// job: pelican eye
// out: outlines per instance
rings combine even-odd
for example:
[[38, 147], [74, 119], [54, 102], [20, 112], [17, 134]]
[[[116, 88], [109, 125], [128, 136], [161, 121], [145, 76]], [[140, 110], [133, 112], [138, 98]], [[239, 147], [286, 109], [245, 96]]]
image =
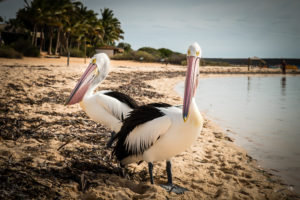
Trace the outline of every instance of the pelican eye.
[[96, 59], [93, 59], [92, 62], [94, 65], [96, 63]]
[[200, 52], [198, 50], [196, 53], [196, 56], [199, 56]]
[[192, 51], [188, 50], [188, 56], [190, 56], [191, 52]]

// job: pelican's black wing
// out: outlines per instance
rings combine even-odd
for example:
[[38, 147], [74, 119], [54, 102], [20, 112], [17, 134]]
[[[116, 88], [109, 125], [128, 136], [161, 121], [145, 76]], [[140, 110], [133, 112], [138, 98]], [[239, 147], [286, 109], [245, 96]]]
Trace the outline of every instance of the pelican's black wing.
[[115, 91], [107, 91], [109, 92], [105, 92], [104, 94], [114, 98], [120, 101], [121, 102], [125, 103], [127, 105], [131, 108], [134, 109], [138, 107], [138, 105], [136, 101], [127, 95], [123, 93]]

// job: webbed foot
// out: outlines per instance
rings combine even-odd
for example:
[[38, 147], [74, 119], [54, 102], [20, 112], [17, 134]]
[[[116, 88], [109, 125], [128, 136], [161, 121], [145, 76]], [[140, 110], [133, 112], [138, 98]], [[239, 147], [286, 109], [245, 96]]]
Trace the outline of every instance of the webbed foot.
[[160, 186], [166, 190], [166, 191], [170, 193], [173, 192], [177, 194], [182, 194], [186, 191], [188, 191], [188, 189], [172, 184], [164, 184], [166, 185], [161, 184]]

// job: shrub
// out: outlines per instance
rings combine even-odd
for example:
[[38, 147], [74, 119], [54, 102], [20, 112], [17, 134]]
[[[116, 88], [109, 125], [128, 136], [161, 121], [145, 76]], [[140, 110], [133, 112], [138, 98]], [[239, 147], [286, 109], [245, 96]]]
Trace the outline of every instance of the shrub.
[[83, 51], [79, 49], [79, 50], [76, 48], [71, 48], [70, 50], [69, 48], [70, 54], [70, 56], [73, 57], [84, 57], [85, 55], [84, 56], [84, 51]]
[[177, 53], [173, 53], [168, 59], [168, 61], [169, 63], [181, 65], [183, 61], [187, 60], [186, 59], [186, 55], [184, 54]]
[[39, 48], [33, 46], [29, 40], [25, 40], [21, 39], [9, 45], [17, 51], [21, 53], [25, 56], [34, 57], [39, 57], [40, 53], [40, 52]]
[[29, 46], [25, 52], [21, 51], [22, 52], [24, 56], [33, 57], [39, 57], [40, 55], [40, 51], [37, 47], [31, 46], [30, 48]]
[[139, 50], [139, 51], [134, 52], [132, 53], [133, 55], [133, 59], [139, 61], [154, 62], [159, 61], [159, 57], [144, 51]]
[[133, 60], [134, 58], [133, 51], [129, 52], [125, 52], [122, 54], [117, 54], [112, 57], [112, 59], [119, 60]]
[[125, 52], [122, 54], [117, 54], [112, 57], [112, 59], [119, 60], [132, 60], [141, 61], [152, 62], [156, 62], [160, 60], [159, 56], [155, 56], [147, 52], [138, 50], [140, 51], [135, 51]]
[[143, 47], [137, 50], [140, 51], [146, 52], [156, 57], [160, 57], [160, 52], [154, 48], [148, 47]]
[[132, 51], [131, 46], [130, 44], [122, 42], [121, 41], [118, 45], [119, 48], [123, 48], [125, 52], [129, 52]]
[[209, 60], [201, 59], [201, 65], [204, 66], [230, 66], [230, 64], [226, 62], [215, 61]]
[[165, 48], [161, 48], [157, 50], [159, 51], [161, 57], [163, 58], [170, 57], [173, 53], [174, 52], [169, 49]]
[[[96, 53], [95, 48], [96, 47], [88, 46], [86, 49], [86, 55], [87, 57], [91, 57]], [[84, 51], [83, 52], [84, 54]]]
[[11, 58], [22, 58], [23, 55], [20, 53], [16, 51], [12, 48], [8, 47], [0, 47], [0, 57]]

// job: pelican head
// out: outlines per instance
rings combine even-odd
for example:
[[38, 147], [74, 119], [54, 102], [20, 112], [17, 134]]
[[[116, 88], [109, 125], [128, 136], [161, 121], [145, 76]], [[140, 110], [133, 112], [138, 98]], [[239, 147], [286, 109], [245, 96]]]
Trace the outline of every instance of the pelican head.
[[87, 68], [77, 83], [75, 87], [72, 91], [70, 95], [65, 104], [66, 105], [70, 105], [75, 104], [82, 101], [83, 98], [86, 93], [91, 89], [95, 89], [96, 86], [102, 81], [103, 81], [109, 72], [109, 69], [110, 61], [108, 57], [105, 53], [98, 53], [100, 54], [95, 54], [91, 59], [89, 64]]
[[201, 56], [201, 49], [198, 43], [196, 42], [189, 46], [187, 53], [187, 69], [185, 83], [184, 99], [183, 106], [183, 118], [184, 122], [188, 119], [189, 115], [189, 110], [191, 103], [191, 101], [194, 96], [198, 85], [199, 71], [199, 63]]

